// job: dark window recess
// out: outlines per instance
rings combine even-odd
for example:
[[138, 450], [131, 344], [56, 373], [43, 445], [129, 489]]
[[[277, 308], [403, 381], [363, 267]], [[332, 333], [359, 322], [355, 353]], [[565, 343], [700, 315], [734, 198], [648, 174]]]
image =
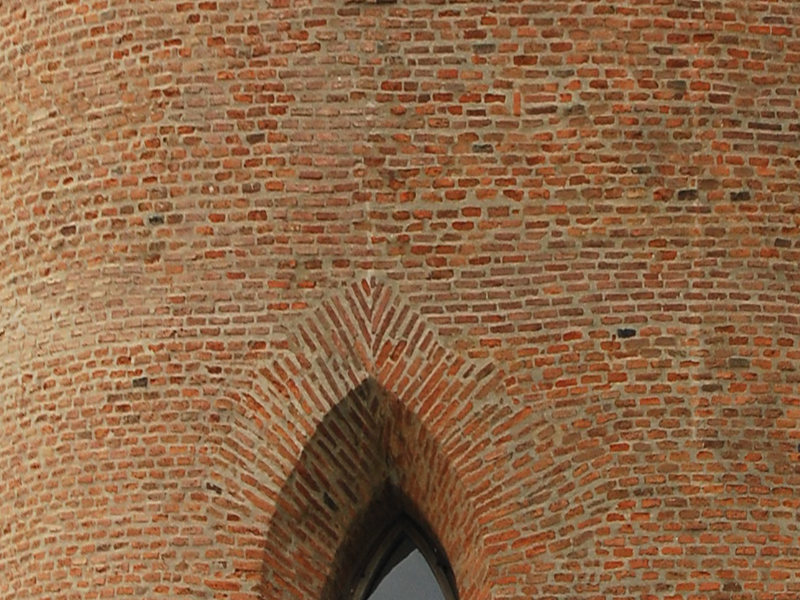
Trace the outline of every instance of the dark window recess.
[[441, 551], [434, 548], [413, 525], [404, 520], [400, 524], [393, 527], [377, 546], [377, 550], [363, 576], [354, 596], [357, 600], [456, 600], [457, 596], [448, 576], [449, 568]]
[[408, 599], [429, 600], [445, 600], [444, 596], [436, 578], [426, 560], [420, 551], [408, 537], [404, 536], [392, 552], [383, 568], [373, 582], [373, 588], [367, 597], [368, 600], [404, 600]]

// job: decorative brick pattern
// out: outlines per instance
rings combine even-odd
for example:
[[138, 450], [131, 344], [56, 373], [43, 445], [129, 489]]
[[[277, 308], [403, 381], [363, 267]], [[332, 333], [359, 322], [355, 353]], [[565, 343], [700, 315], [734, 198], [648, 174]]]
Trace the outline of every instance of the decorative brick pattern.
[[797, 600], [800, 588], [800, 4], [792, 0], [526, 0], [512, 1], [370, 0], [0, 0], [0, 600], [130, 598], [334, 598], [346, 583], [354, 537], [388, 480], [397, 485], [449, 554], [463, 599]]
[[[354, 521], [388, 481], [402, 489], [441, 536], [465, 589], [484, 590], [488, 559], [482, 552], [488, 508], [497, 499], [488, 490], [492, 468], [487, 447], [493, 445], [488, 425], [501, 410], [510, 410], [501, 375], [490, 363], [465, 360], [441, 346], [434, 331], [388, 287], [361, 280], [348, 287], [313, 311], [309, 318], [288, 327], [287, 341], [292, 352], [277, 359], [254, 375], [260, 413], [267, 413], [276, 396], [285, 398], [290, 406], [300, 408], [289, 415], [287, 426], [293, 433], [281, 453], [288, 459], [279, 480], [285, 480], [267, 538], [265, 587], [272, 596], [319, 596], [336, 562], [333, 552], [342, 545]], [[268, 428], [288, 416], [272, 414], [261, 422]], [[244, 419], [252, 422], [251, 409], [239, 403]], [[230, 454], [238, 463], [246, 453], [234, 448]], [[252, 446], [269, 431], [253, 431]], [[234, 476], [231, 468], [223, 464], [221, 472]], [[248, 464], [252, 479], [259, 468]], [[263, 505], [276, 501], [268, 496]]]

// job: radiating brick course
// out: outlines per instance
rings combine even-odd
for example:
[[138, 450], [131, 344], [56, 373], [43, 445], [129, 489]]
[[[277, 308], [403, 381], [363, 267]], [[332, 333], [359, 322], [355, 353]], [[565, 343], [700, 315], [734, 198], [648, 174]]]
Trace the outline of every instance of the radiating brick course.
[[340, 598], [352, 580], [382, 501], [395, 497], [447, 551], [462, 600], [797, 600], [800, 596], [800, 2], [745, 0], [363, 0], [0, 0], [0, 599], [195, 598], [229, 600]]

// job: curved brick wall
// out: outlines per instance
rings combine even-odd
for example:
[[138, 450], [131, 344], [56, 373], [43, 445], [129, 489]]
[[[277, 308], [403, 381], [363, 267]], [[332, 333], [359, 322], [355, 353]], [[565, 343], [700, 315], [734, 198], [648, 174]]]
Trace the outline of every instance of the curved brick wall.
[[331, 599], [347, 585], [367, 520], [390, 483], [448, 553], [462, 600], [544, 599], [796, 600], [800, 595], [800, 8], [795, 0], [453, 1], [147, 0], [2, 0], [0, 18], [0, 600], [122, 598]]

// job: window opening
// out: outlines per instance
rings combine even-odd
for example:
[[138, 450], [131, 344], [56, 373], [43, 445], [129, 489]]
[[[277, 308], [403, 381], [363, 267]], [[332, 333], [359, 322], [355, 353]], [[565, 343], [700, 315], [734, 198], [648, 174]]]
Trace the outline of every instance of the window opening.
[[354, 600], [456, 600], [455, 589], [448, 574], [450, 570], [443, 553], [427, 540], [415, 526], [406, 519], [402, 519], [377, 542], [377, 548], [355, 591]]

